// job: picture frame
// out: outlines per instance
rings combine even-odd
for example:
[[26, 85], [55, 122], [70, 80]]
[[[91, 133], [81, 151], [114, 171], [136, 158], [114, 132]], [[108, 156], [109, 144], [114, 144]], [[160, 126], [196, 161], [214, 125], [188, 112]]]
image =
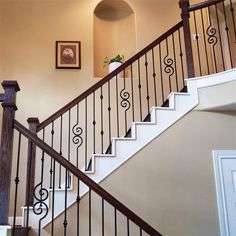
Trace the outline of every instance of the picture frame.
[[56, 69], [81, 69], [81, 42], [79, 41], [56, 41]]

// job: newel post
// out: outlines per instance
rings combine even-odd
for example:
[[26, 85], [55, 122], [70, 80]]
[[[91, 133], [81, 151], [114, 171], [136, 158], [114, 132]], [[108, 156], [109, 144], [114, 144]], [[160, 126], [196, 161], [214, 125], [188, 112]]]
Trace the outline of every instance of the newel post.
[[16, 103], [16, 94], [20, 89], [18, 85], [17, 81], [3, 81], [2, 86], [4, 90], [4, 94], [2, 94], [2, 104], [3, 110], [2, 121], [2, 125], [0, 151], [0, 225], [7, 225], [8, 223], [9, 210], [10, 196], [11, 174], [12, 164], [13, 140], [14, 136], [14, 131], [13, 124], [15, 116], [15, 111], [17, 110]]
[[189, 0], [180, 0], [179, 3], [179, 5], [181, 9], [181, 16], [183, 23], [184, 38], [185, 42], [186, 60], [187, 64], [188, 78], [192, 78], [195, 77], [194, 66], [193, 55], [192, 48], [191, 35], [189, 17], [190, 19], [189, 8]]
[[[28, 141], [28, 149], [27, 168], [27, 176], [26, 183], [27, 189], [26, 191], [25, 206], [33, 206], [34, 194], [35, 176], [35, 165], [36, 151], [36, 147], [32, 142]], [[29, 130], [36, 134], [37, 132], [37, 128], [39, 124], [39, 119], [37, 118], [28, 118], [27, 121], [29, 126]]]

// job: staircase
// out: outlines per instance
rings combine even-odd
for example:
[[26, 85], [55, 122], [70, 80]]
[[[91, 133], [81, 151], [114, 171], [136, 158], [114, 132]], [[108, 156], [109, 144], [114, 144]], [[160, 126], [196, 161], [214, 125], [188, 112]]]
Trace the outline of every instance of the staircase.
[[[203, 21], [202, 11], [206, 11], [211, 20], [213, 9], [217, 14], [220, 9], [225, 8], [224, 0], [210, 1], [190, 6], [188, 0], [181, 0], [182, 20], [172, 28], [100, 81], [41, 123], [35, 118], [28, 119], [30, 132], [18, 122], [14, 120], [15, 94], [19, 89], [15, 83], [2, 83], [6, 93], [0, 96], [6, 109], [9, 109], [6, 122], [3, 118], [3, 133], [1, 147], [1, 155], [9, 159], [12, 151], [5, 151], [5, 147], [13, 141], [11, 119], [14, 124], [14, 129], [19, 133], [18, 144], [15, 184], [16, 184], [14, 219], [19, 212], [17, 205], [17, 197], [20, 174], [20, 162], [22, 141], [23, 137], [28, 143], [28, 158], [26, 184], [25, 205], [22, 209], [22, 218], [24, 229], [34, 228], [39, 235], [43, 235], [42, 229], [50, 225], [52, 236], [57, 231], [56, 220], [63, 215], [63, 230], [66, 236], [68, 220], [67, 214], [71, 205], [77, 204], [77, 232], [83, 231], [88, 235], [92, 235], [92, 192], [100, 197], [102, 201], [101, 215], [102, 235], [105, 231], [117, 236], [117, 225], [126, 219], [126, 232], [129, 236], [131, 220], [135, 225], [141, 236], [143, 231], [151, 235], [161, 235], [157, 231], [132, 212], [98, 185], [101, 181], [118, 168], [154, 139], [156, 138], [199, 104], [198, 89], [214, 86], [236, 80], [235, 63], [232, 58], [232, 46], [227, 27], [224, 33], [220, 29], [218, 25], [214, 25], [209, 21]], [[200, 33], [196, 27], [196, 13], [202, 16], [201, 24], [206, 26], [201, 36], [205, 41], [204, 45], [199, 44], [191, 45], [191, 33]], [[80, 202], [88, 198], [88, 229], [81, 229], [80, 214]], [[109, 222], [107, 227], [104, 223], [104, 201], [114, 208], [114, 226]], [[228, 40], [223, 51], [221, 41], [223, 33]], [[124, 220], [117, 220], [117, 211], [123, 214]], [[0, 216], [6, 221], [7, 214], [3, 210]], [[215, 50], [222, 52], [222, 57], [216, 57]], [[13, 219], [13, 229], [17, 225]], [[1, 183], [7, 181], [4, 176]], [[0, 189], [3, 192], [10, 193], [4, 189]], [[192, 57], [196, 48], [197, 54]], [[12, 168], [8, 166], [6, 173]], [[98, 227], [96, 220], [94, 228]], [[115, 232], [111, 233], [111, 226]], [[209, 50], [213, 53], [206, 54]], [[4, 207], [8, 208], [9, 202]], [[9, 96], [8, 92], [14, 94]], [[10, 134], [8, 139], [6, 134]], [[29, 235], [29, 230], [25, 233]]]

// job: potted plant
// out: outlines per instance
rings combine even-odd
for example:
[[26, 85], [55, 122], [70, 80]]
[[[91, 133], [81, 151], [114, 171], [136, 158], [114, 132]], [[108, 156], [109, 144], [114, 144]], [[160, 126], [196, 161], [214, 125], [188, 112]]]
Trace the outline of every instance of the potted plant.
[[104, 67], [107, 66], [108, 66], [108, 72], [110, 73], [121, 65], [124, 61], [124, 55], [122, 55], [118, 54], [118, 55], [112, 58], [108, 57], [106, 57], [104, 63]]

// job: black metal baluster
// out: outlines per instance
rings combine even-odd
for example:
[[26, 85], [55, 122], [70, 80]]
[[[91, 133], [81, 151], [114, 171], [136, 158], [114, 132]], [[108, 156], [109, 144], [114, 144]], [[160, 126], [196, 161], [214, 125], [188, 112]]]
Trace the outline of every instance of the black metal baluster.
[[102, 236], [104, 236], [104, 200], [102, 197]]
[[178, 76], [177, 69], [176, 60], [176, 56], [175, 43], [174, 34], [172, 34], [172, 41], [173, 47], [174, 61], [175, 69], [176, 87], [177, 91], [179, 91], [178, 82]]
[[142, 229], [140, 227], [140, 236], [142, 236]]
[[[61, 115], [60, 118], [60, 152], [59, 152], [62, 157], [62, 140], [63, 130], [62, 132], [63, 128], [63, 124], [62, 126], [63, 122], [63, 115]], [[59, 164], [59, 189], [61, 189], [61, 164]]]
[[216, 29], [212, 27], [212, 23], [211, 18], [210, 8], [208, 6], [208, 13], [210, 26], [209, 24], [209, 27], [207, 28], [208, 42], [211, 46], [212, 44], [213, 56], [213, 57], [215, 69], [216, 74], [218, 72], [217, 68], [216, 55], [215, 50], [215, 46], [217, 43], [217, 37], [215, 36], [216, 34]]
[[197, 44], [197, 49], [198, 59], [198, 63], [200, 74], [202, 77], [202, 72], [201, 61], [200, 54], [199, 43], [199, 39], [197, 27], [196, 16], [195, 10], [193, 13], [194, 15], [194, 21], [195, 35], [197, 36], [195, 36]]
[[[52, 189], [52, 176], [53, 172], [52, 168], [53, 164], [53, 160], [51, 157], [50, 168], [50, 184], [49, 188]], [[51, 133], [51, 146], [53, 149], [54, 137], [54, 132], [55, 134], [54, 129], [54, 121], [50, 124], [52, 124]]]
[[15, 192], [14, 207], [13, 224], [12, 236], [15, 236], [16, 220], [16, 211], [17, 207], [18, 191], [18, 185], [20, 181], [19, 178], [19, 170], [20, 158], [21, 142], [21, 133], [19, 132], [18, 144], [17, 155], [16, 169], [15, 186]]
[[[42, 149], [41, 167], [41, 176], [40, 183], [35, 186], [34, 189], [34, 194], [35, 202], [33, 206], [33, 211], [36, 215], [40, 215], [43, 213], [45, 214], [39, 219], [38, 230], [38, 235], [40, 236], [41, 234], [41, 223], [44, 218], [48, 215], [48, 206], [45, 202], [48, 198], [49, 194], [47, 189], [43, 187], [44, 171], [44, 162], [45, 158], [44, 156], [45, 154], [43, 150]], [[45, 128], [43, 128], [43, 142], [45, 138]], [[37, 195], [37, 190], [38, 192], [39, 198]]]
[[204, 39], [204, 41], [205, 53], [207, 66], [208, 74], [210, 74], [209, 63], [208, 58], [208, 54], [206, 41], [205, 28], [205, 24], [204, 23], [203, 12], [201, 8], [201, 16], [202, 28]]
[[178, 30], [178, 35], [180, 47], [180, 52], [179, 53], [181, 64], [181, 68], [182, 76], [183, 86], [185, 86], [185, 82], [184, 81], [185, 77], [184, 72], [183, 59], [183, 55], [182, 46], [181, 39], [180, 30]]
[[129, 220], [127, 217], [127, 236], [131, 235], [130, 234]]
[[169, 53], [168, 38], [166, 38], [166, 50], [167, 54], [164, 59], [165, 69], [164, 67], [165, 74], [166, 72], [169, 76], [169, 92], [173, 92], [172, 91], [171, 77], [174, 73], [174, 69], [172, 65], [173, 65], [173, 60], [169, 57]]
[[117, 114], [117, 137], [120, 137], [119, 132], [120, 134], [119, 127], [119, 104], [118, 106], [119, 102], [118, 89], [118, 79], [116, 74], [116, 106], [117, 110], [116, 108], [117, 112], [116, 110]]
[[155, 106], [157, 106], [157, 96], [156, 89], [157, 91], [156, 84], [156, 77], [155, 62], [155, 57], [154, 50], [152, 47], [152, 58], [153, 72], [153, 79], [154, 85], [153, 89], [154, 89], [155, 102]]
[[140, 109], [139, 107], [140, 111], [140, 121], [143, 121], [142, 114], [142, 94], [141, 87], [142, 89], [141, 80], [141, 76], [140, 72], [141, 74], [140, 69], [140, 61], [138, 58], [138, 78], [139, 82], [138, 86], [139, 92], [139, 103], [140, 107], [139, 105]]
[[101, 114], [101, 132], [100, 130], [101, 138], [101, 154], [103, 154], [104, 141], [104, 137], [103, 134], [104, 136], [103, 123], [103, 88], [102, 85], [100, 90], [101, 92], [100, 98]]
[[227, 37], [227, 41], [228, 45], [229, 53], [231, 68], [233, 68], [232, 54], [230, 42], [229, 35], [229, 29], [227, 21], [226, 12], [225, 6], [223, 1], [222, 3], [223, 9], [224, 18], [225, 22], [225, 29]]
[[164, 89], [163, 80], [162, 65], [162, 57], [161, 42], [159, 45], [159, 51], [160, 65], [160, 69], [161, 83], [162, 98], [162, 104], [163, 104], [165, 100]]
[[232, 0], [230, 0], [230, 8], [232, 19], [234, 31], [235, 39], [235, 44], [236, 42], [236, 24], [234, 14], [234, 10]]
[[68, 175], [68, 171], [66, 168], [65, 175], [65, 195], [64, 210], [64, 220], [63, 224], [64, 230], [64, 236], [68, 235], [67, 234], [67, 227], [68, 223], [67, 218], [67, 195], [68, 187], [67, 189]]
[[93, 92], [93, 154], [96, 154], [96, 107], [95, 96], [95, 92]]
[[[68, 123], [68, 160], [70, 163], [71, 151], [71, 109], [69, 109], [68, 112], [69, 112]], [[64, 184], [66, 184], [65, 188], [70, 188], [71, 186], [71, 175], [69, 171], [67, 171], [67, 182]]]
[[148, 76], [149, 78], [148, 71], [148, 64], [147, 55], [145, 52], [145, 63], [146, 79], [146, 92], [147, 108], [147, 114], [149, 114], [150, 108], [150, 102], [149, 87], [149, 81]]
[[92, 208], [91, 197], [91, 189], [89, 186], [89, 236], [91, 236], [91, 226], [92, 220], [91, 222], [92, 218], [91, 220], [91, 213], [92, 215], [91, 211], [92, 213], [91, 206]]
[[72, 141], [76, 146], [77, 144], [76, 153], [76, 165], [78, 169], [79, 161], [79, 148], [82, 146], [83, 142], [82, 133], [83, 135], [83, 130], [79, 125], [79, 103], [77, 103], [76, 108], [76, 124], [73, 126], [72, 131], [74, 136], [73, 137]]
[[128, 130], [127, 125], [128, 120], [127, 117], [127, 113], [130, 108], [130, 100], [129, 102], [130, 95], [126, 90], [126, 84], [125, 73], [125, 69], [123, 72], [123, 88], [120, 92], [120, 96], [122, 100], [121, 99], [121, 104], [122, 108], [125, 108], [125, 118], [124, 122], [125, 126], [125, 132], [126, 134]]
[[78, 178], [77, 182], [78, 180], [77, 191], [77, 200], [76, 198], [77, 206], [77, 236], [81, 235], [80, 234], [80, 199], [81, 201], [80, 194], [80, 181]]
[[225, 63], [223, 49], [222, 41], [221, 36], [221, 31], [219, 23], [219, 17], [218, 13], [217, 6], [215, 3], [215, 9], [217, 21], [217, 25], [219, 34], [219, 38], [220, 46], [221, 54], [223, 69], [225, 72]]
[[27, 236], [29, 235], [29, 204], [30, 190], [29, 192], [30, 186], [31, 173], [32, 159], [32, 154], [33, 144], [34, 143], [30, 142], [29, 147], [30, 158], [29, 165], [29, 169], [27, 173], [27, 188], [26, 195], [27, 193], [27, 198], [26, 203], [27, 201], [27, 207], [26, 222]]
[[55, 202], [55, 174], [56, 176], [55, 169], [55, 159], [53, 159], [53, 172], [52, 172], [53, 174], [52, 179], [53, 177], [52, 183], [53, 181], [52, 186], [52, 213], [51, 228], [51, 235], [53, 236], [54, 234], [54, 212], [55, 208], [54, 210]]
[[133, 65], [132, 67], [133, 64], [130, 65], [131, 69], [131, 88], [132, 102], [132, 113], [133, 123], [135, 120], [134, 105], [134, 91], [133, 76]]
[[115, 227], [115, 236], [117, 236], [117, 211], [115, 207], [114, 211], [114, 215]]
[[108, 82], [108, 117], [109, 115], [108, 126], [109, 130], [108, 131], [109, 135], [108, 146], [111, 141], [111, 105], [110, 90], [110, 79]]
[[88, 117], [87, 102], [87, 96], [85, 99], [85, 167], [86, 169], [89, 168], [88, 165], [88, 147], [87, 149], [88, 145], [88, 134], [87, 121]]

